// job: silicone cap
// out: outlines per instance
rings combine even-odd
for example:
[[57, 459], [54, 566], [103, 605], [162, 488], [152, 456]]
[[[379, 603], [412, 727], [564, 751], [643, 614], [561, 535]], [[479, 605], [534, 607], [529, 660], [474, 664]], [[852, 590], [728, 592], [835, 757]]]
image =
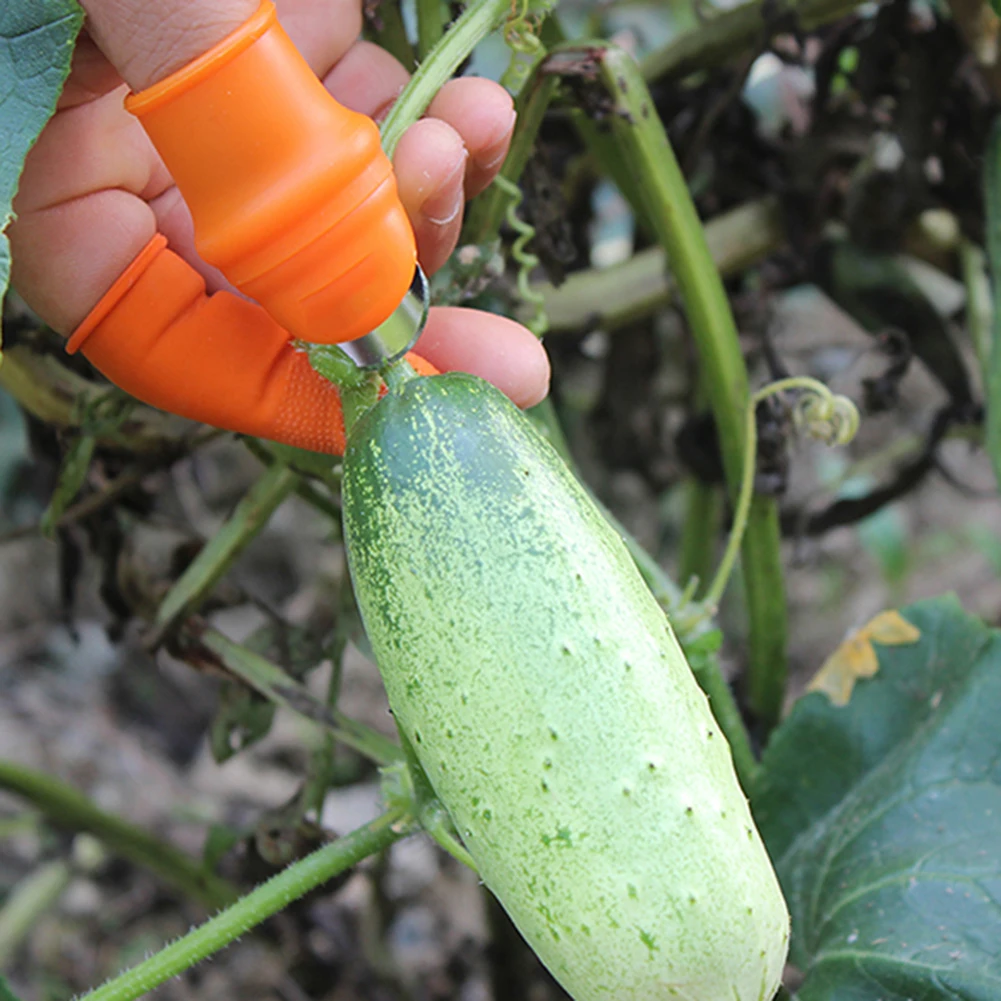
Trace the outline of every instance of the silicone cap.
[[125, 105], [143, 124], [192, 212], [198, 254], [221, 270], [237, 288], [263, 306], [291, 335], [310, 342], [337, 343], [362, 337], [387, 320], [408, 292], [417, 262], [414, 234], [399, 198], [390, 161], [382, 151], [377, 128], [369, 118], [340, 106], [329, 94], [278, 23], [273, 2], [265, 0], [254, 17], [209, 52], [152, 87], [128, 98]]
[[[71, 353], [80, 350], [102, 373], [127, 392], [150, 405], [222, 428], [316, 451], [342, 455], [345, 442], [342, 409], [337, 389], [313, 370], [304, 351], [297, 349], [287, 333], [261, 306], [225, 291], [207, 295], [204, 280], [188, 263], [167, 248], [167, 240], [159, 233], [128, 267], [74, 333], [66, 348]], [[437, 370], [412, 353], [406, 357], [420, 374], [435, 374]]]

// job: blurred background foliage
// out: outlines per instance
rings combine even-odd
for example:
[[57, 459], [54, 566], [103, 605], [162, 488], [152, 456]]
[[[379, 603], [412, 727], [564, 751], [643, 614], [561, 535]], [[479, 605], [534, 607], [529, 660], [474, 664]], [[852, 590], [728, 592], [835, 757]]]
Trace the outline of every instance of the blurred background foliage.
[[[1001, 95], [998, 19], [981, 1], [853, 3], [848, 0], [762, 0], [741, 4], [565, 0], [539, 31], [543, 42], [607, 38], [636, 57], [688, 183], [729, 295], [752, 387], [790, 373], [815, 376], [858, 402], [864, 421], [856, 441], [838, 452], [795, 439], [782, 405], [759, 413], [758, 491], [778, 502], [792, 700], [849, 631], [885, 608], [949, 591], [989, 625], [1001, 625], [1001, 511], [983, 432], [992, 334], [983, 189], [987, 138]], [[252, 883], [328, 836], [371, 818], [379, 800], [374, 758], [393, 729], [352, 603], [337, 535], [337, 468], [288, 455], [134, 406], [108, 387], [11, 293], [4, 304], [5, 357], [0, 381], [0, 756], [60, 777], [108, 811], [215, 865], [234, 883]], [[572, 109], [584, 110], [601, 134], [613, 109], [587, 82], [565, 77], [527, 158], [518, 215], [533, 227], [531, 285], [548, 314], [554, 409], [582, 478], [677, 584], [711, 578], [730, 522], [717, 435], [676, 284], [623, 166], [580, 130]], [[305, 899], [215, 962], [159, 989], [161, 998], [558, 999], [560, 995], [468, 873], [421, 841], [409, 841], [327, 893]], [[205, 913], [189, 884], [164, 882], [146, 856], [108, 852], [14, 798], [0, 798], [0, 951], [25, 1001], [64, 998], [137, 958]], [[532, 317], [518, 287], [512, 229], [502, 226], [500, 243], [482, 237], [487, 202], [471, 208], [465, 243], [435, 282], [436, 297]], [[724, 638], [720, 659], [740, 698], [747, 653], [745, 590], [737, 577], [718, 615]], [[416, 36], [416, 9], [367, 0], [368, 33], [391, 47]], [[48, 877], [45, 905], [12, 931], [2, 921], [26, 872]], [[500, 32], [479, 46], [465, 71], [501, 78], [510, 55]], [[191, 579], [208, 549], [218, 571]], [[369, 728], [334, 744], [353, 719]]]

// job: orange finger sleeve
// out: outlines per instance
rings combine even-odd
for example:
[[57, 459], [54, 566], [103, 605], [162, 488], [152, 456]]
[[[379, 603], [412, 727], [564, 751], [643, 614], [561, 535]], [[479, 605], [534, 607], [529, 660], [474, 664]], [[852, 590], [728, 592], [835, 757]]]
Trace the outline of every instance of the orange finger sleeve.
[[[152, 406], [224, 429], [270, 439], [314, 451], [342, 454], [345, 442], [341, 404], [336, 388], [312, 369], [305, 353], [296, 349], [285, 331], [260, 306], [223, 291], [208, 296], [203, 280], [192, 267], [166, 247], [166, 239], [158, 234], [130, 265], [77, 330], [66, 347], [70, 353], [80, 350], [96, 368], [122, 389]], [[412, 354], [408, 359], [425, 375], [436, 371]]]
[[204, 260], [218, 267], [235, 286], [264, 307], [291, 335], [310, 342], [337, 343], [367, 335], [397, 308], [411, 284], [416, 263], [415, 237], [399, 198], [391, 164], [381, 148], [378, 130], [371, 119], [342, 107], [329, 94], [278, 23], [272, 1], [265, 0], [254, 17], [209, 52], [152, 87], [128, 98], [126, 106], [138, 117], [162, 157], [193, 215], [197, 249]]

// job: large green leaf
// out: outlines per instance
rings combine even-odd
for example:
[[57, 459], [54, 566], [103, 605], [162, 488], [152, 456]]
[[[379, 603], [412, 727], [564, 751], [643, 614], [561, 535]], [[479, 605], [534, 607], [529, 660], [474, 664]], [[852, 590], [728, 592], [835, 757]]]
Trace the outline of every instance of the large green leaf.
[[774, 735], [764, 757], [762, 777], [753, 797], [756, 815], [786, 893], [793, 921], [792, 960], [805, 974], [798, 1001], [995, 1001], [1001, 997], [1001, 636], [964, 612], [954, 598], [942, 598], [909, 607], [902, 613], [921, 633], [919, 641], [908, 645], [876, 647], [879, 667], [874, 677], [858, 682], [846, 707], [835, 706], [823, 693], [803, 697]]
[[9, 244], [2, 232], [11, 219], [11, 205], [26, 155], [52, 113], [69, 69], [75, 39], [83, 19], [82, 10], [74, 0], [4, 0], [0, 5], [0, 300], [6, 291], [10, 272]]

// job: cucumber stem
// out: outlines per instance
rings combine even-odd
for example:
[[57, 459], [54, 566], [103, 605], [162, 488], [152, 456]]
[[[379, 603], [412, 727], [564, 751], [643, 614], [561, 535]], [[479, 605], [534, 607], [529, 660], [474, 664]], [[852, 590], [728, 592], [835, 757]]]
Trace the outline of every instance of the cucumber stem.
[[391, 392], [399, 389], [408, 382], [418, 377], [417, 373], [405, 358], [399, 358], [382, 368], [380, 374]]
[[136, 966], [82, 997], [79, 1001], [133, 1001], [220, 950], [295, 900], [371, 855], [382, 851], [411, 832], [412, 824], [404, 809], [396, 808], [387, 811], [374, 820], [289, 866], [228, 908]]

